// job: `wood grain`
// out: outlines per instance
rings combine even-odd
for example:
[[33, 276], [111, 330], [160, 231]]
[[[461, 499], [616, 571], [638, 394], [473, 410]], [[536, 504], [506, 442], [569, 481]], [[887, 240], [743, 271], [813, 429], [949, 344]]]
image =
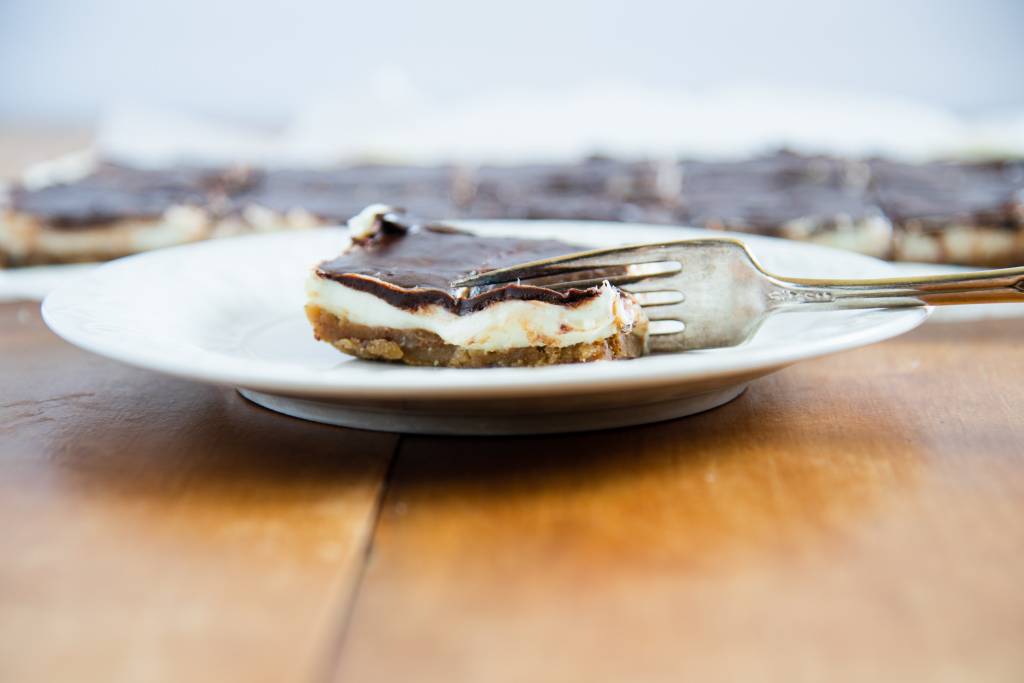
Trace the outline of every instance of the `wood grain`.
[[247, 403], [232, 390], [171, 379], [105, 361], [61, 343], [42, 324], [35, 304], [0, 305], [0, 681], [265, 681], [310, 680], [332, 660], [372, 526], [377, 494], [397, 437], [309, 424], [270, 413]]
[[1019, 411], [1024, 402], [1024, 320], [952, 326], [934, 325], [888, 343], [794, 367], [756, 383], [738, 401], [707, 414], [654, 426], [577, 436], [501, 439], [408, 438], [401, 444], [338, 672], [338, 680], [497, 681], [703, 681], [1024, 680], [1024, 422]]

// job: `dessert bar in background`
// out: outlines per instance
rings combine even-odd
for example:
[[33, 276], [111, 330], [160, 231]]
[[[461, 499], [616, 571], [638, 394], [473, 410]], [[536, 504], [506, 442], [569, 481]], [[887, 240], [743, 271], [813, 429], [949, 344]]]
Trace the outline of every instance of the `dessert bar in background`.
[[102, 162], [69, 177], [15, 184], [7, 193], [0, 212], [0, 262], [10, 266], [108, 259], [153, 248], [220, 236], [342, 223], [368, 204], [384, 201], [421, 215], [467, 218], [583, 219], [689, 225], [806, 240], [897, 260], [993, 266], [1024, 262], [1024, 162], [946, 163], [911, 164], [881, 159], [860, 160], [781, 153], [740, 161], [626, 161], [596, 157], [573, 164], [532, 164], [512, 166], [351, 166], [325, 169], [177, 168], [146, 170]]

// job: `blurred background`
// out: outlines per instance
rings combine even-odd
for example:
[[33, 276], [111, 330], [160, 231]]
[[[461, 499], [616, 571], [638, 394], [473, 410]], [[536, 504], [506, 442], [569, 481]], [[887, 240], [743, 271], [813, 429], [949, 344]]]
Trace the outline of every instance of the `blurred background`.
[[82, 124], [94, 122], [116, 104], [139, 104], [259, 125], [282, 126], [302, 108], [321, 100], [341, 98], [355, 108], [367, 87], [391, 87], [398, 98], [415, 94], [436, 102], [507, 89], [551, 91], [613, 81], [677, 92], [741, 84], [898, 96], [970, 116], [1024, 107], [1024, 4], [1015, 0], [929, 0], [839, 2], [806, 0], [687, 2], [639, 0], [522, 0], [516, 3], [484, 3], [468, 0], [417, 2], [246, 1], [156, 0], [131, 4], [118, 0], [6, 0], [0, 6], [0, 115], [6, 119]]
[[98, 127], [101, 145], [136, 161], [202, 153], [209, 157], [302, 158], [370, 155], [390, 159], [567, 157], [596, 152], [653, 155], [672, 151], [696, 156], [742, 155], [780, 145], [815, 151], [931, 157], [983, 151], [1024, 154], [1024, 4], [1013, 0], [948, 0], [780, 1], [668, 2], [615, 0], [499, 3], [450, 0], [432, 2], [220, 1], [179, 0], [126, 3], [115, 0], [8, 0], [0, 6], [0, 118], [7, 123]]
[[[399, 173], [390, 180], [253, 176], [233, 197], [232, 216], [271, 209], [276, 227], [295, 209], [336, 224], [359, 205], [384, 198], [433, 215], [480, 218], [582, 218], [691, 224], [817, 238], [799, 223], [849, 224], [885, 213], [885, 240], [860, 250], [897, 259], [992, 264], [1024, 258], [1024, 110], [1024, 1], [818, 0], [687, 2], [605, 0], [501, 3], [449, 0], [429, 2], [225, 1], [0, 0], [0, 145], [7, 145], [0, 170], [36, 188], [79, 178], [96, 158], [144, 169], [190, 166], [321, 169], [364, 164], [459, 167], [462, 177], [437, 181], [429, 193]], [[748, 161], [781, 151], [843, 159], [829, 174], [809, 161], [780, 160], [773, 166], [728, 168], [729, 179], [700, 182], [701, 167], [676, 163]], [[467, 170], [492, 165], [578, 162], [595, 157], [654, 164], [655, 168], [523, 169], [514, 177]], [[996, 243], [951, 256], [941, 231], [966, 224], [991, 228]], [[1006, 168], [899, 169], [856, 166], [872, 156], [907, 163], [996, 161]], [[140, 179], [102, 176], [105, 203]], [[89, 160], [37, 168], [35, 163], [86, 147]], [[894, 243], [927, 228], [927, 249]], [[133, 185], [130, 193], [140, 205], [149, 196]], [[57, 188], [39, 199], [58, 205]], [[42, 214], [20, 199], [30, 220]]]

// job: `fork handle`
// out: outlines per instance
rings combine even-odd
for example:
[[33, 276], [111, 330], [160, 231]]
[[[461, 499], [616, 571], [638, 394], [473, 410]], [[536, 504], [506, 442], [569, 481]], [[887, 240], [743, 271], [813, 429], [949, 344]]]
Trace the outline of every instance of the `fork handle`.
[[773, 308], [781, 309], [810, 304], [819, 310], [902, 307], [929, 305], [1024, 302], [1024, 267], [1010, 268], [943, 275], [906, 278], [852, 280], [827, 280], [772, 277], [777, 288], [767, 293]]

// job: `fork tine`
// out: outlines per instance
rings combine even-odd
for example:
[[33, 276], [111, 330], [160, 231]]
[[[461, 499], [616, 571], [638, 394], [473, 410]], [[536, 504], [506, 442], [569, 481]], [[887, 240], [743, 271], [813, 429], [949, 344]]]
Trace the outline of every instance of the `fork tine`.
[[620, 288], [632, 294], [639, 295], [651, 293], [668, 292], [679, 293], [678, 291], [661, 280], [665, 275], [648, 276], [634, 283], [626, 284]]
[[[651, 277], [647, 275], [624, 275], [622, 276], [616, 276], [589, 278], [577, 280], [561, 281], [539, 285], [549, 289], [559, 291], [574, 288], [581, 289], [585, 289], [599, 286], [606, 282], [616, 286], [630, 283]], [[529, 279], [520, 280], [521, 284], [539, 284], [534, 282], [537, 278], [527, 278]]]
[[565, 276], [583, 270], [592, 270], [621, 267], [670, 260], [664, 257], [665, 248], [677, 243], [663, 243], [661, 244], [639, 245], [587, 251], [514, 265], [459, 279], [451, 283], [451, 287], [473, 287], [502, 284], [519, 281], [529, 285], [527, 281], [539, 278]]
[[674, 318], [663, 319], [651, 321], [649, 329], [649, 336], [651, 337], [684, 334], [686, 326], [683, 322]]
[[662, 288], [639, 292], [633, 292], [635, 298], [640, 305], [645, 308], [656, 306], [675, 305], [685, 301], [685, 295], [681, 292], [677, 290], [667, 289]]
[[666, 321], [670, 320], [679, 321], [680, 313], [678, 309], [673, 305], [655, 305], [651, 306], [644, 306], [645, 312], [649, 321]]
[[[570, 275], [574, 274], [580, 276], [597, 273], [594, 277], [580, 277], [576, 279], [561, 279], [557, 276], [548, 275], [525, 278], [516, 281], [520, 284], [538, 286], [556, 290], [563, 290], [571, 288], [578, 288], [582, 289], [601, 285], [606, 282], [616, 286], [628, 286], [645, 281], [653, 281], [648, 287], [657, 290], [665, 290], [665, 286], [656, 287], [657, 279], [671, 276], [680, 272], [681, 268], [676, 264], [667, 264], [659, 269], [642, 269], [644, 265], [660, 265], [665, 262], [655, 262], [651, 264], [639, 264], [627, 267], [619, 266], [612, 267], [621, 272], [617, 274], [602, 271], [612, 270], [612, 268], [594, 268], [588, 267], [571, 271]], [[638, 285], [642, 290], [644, 285]]]

